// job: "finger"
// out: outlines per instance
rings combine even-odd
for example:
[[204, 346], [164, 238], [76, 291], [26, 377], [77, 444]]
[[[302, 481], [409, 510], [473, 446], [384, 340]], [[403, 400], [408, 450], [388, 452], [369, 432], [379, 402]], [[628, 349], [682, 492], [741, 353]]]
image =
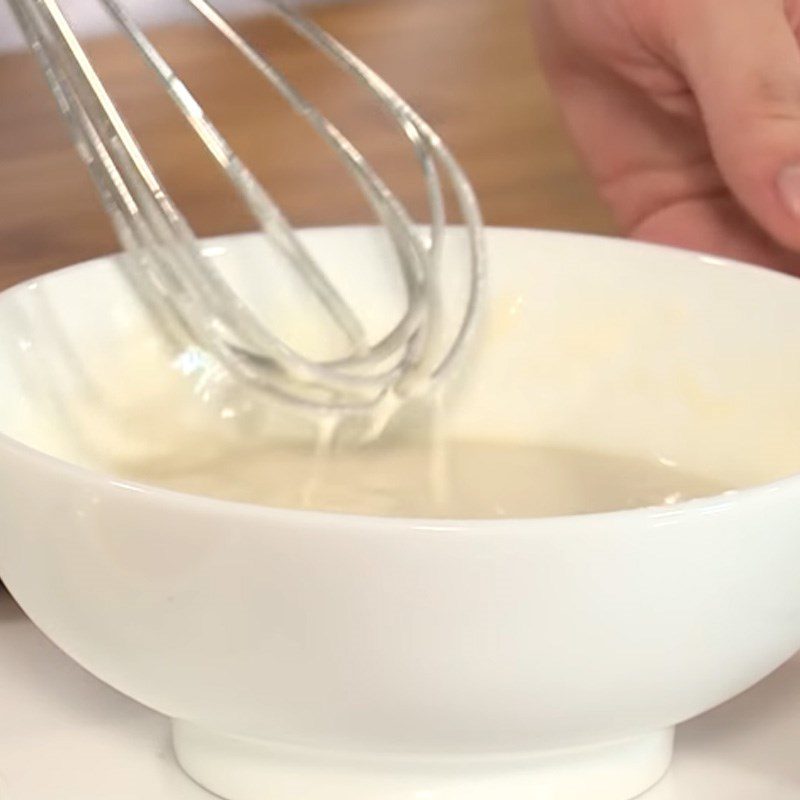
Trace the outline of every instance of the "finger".
[[[538, 59], [552, 89], [563, 122], [602, 198], [608, 203], [622, 231], [629, 233], [648, 217], [680, 200], [719, 196], [726, 188], [712, 156], [700, 115], [682, 77], [645, 49], [626, 31], [613, 26], [607, 31], [593, 31], [596, 41], [575, 40], [579, 23], [574, 19], [562, 20], [555, 12], [570, 5], [544, 1], [533, 3]], [[616, 41], [627, 54], [624, 63], [638, 63], [646, 68], [621, 74], [608, 52], [608, 41]], [[684, 107], [677, 111], [659, 102], [656, 93], [671, 98], [684, 97]]]
[[783, 0], [680, 0], [660, 5], [667, 15], [664, 30], [668, 36], [667, 44], [699, 103], [715, 159], [725, 180], [738, 200], [769, 233], [785, 246], [800, 250], [800, 49], [787, 19]]
[[732, 197], [722, 195], [713, 199], [686, 199], [658, 210], [644, 219], [629, 232], [632, 237], [646, 241], [679, 246], [751, 263], [766, 265], [794, 275], [800, 275], [800, 253], [781, 246], [760, 228]]

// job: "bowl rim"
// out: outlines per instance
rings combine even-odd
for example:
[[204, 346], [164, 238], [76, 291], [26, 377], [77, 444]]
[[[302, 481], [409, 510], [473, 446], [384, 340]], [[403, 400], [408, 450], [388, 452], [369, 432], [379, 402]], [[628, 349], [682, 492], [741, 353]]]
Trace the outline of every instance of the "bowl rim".
[[[600, 523], [636, 521], [649, 527], [661, 527], [682, 523], [689, 517], [727, 512], [746, 504], [757, 504], [800, 488], [800, 472], [765, 483], [683, 501], [667, 506], [649, 506], [597, 512], [537, 517], [402, 517], [278, 507], [188, 493], [120, 477], [104, 470], [82, 466], [34, 448], [0, 431], [0, 454], [38, 464], [45, 470], [115, 491], [120, 491], [140, 497], [144, 502], [165, 503], [174, 507], [189, 506], [194, 512], [206, 510], [213, 515], [242, 515], [268, 522], [294, 523], [306, 529], [323, 526], [327, 529], [363, 530], [368, 522], [370, 532], [391, 531], [451, 533], [481, 533], [523, 529], [529, 535], [564, 527], [574, 530]], [[694, 259], [706, 267], [800, 286], [799, 278], [769, 268], [689, 249], [602, 234], [507, 226], [486, 226], [487, 235], [537, 236], [557, 242], [582, 241], [625, 250], [659, 252]], [[101, 269], [117, 257], [119, 253], [108, 253], [32, 277], [0, 291], [0, 302], [19, 293], [35, 289], [39, 283], [67, 274]], [[353, 224], [308, 227], [297, 230], [312, 236], [374, 229], [378, 226]], [[204, 247], [228, 246], [231, 241], [260, 236], [256, 231], [208, 237], [201, 240]], [[448, 229], [461, 229], [459, 225], [448, 225]]]

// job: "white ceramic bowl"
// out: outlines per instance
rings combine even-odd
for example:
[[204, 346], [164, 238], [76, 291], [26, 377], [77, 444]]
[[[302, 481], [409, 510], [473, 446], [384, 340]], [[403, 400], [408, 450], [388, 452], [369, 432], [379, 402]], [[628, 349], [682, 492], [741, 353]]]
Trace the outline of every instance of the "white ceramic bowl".
[[[672, 507], [549, 519], [490, 521], [405, 520], [270, 509], [189, 496], [120, 481], [93, 467], [99, 446], [158, 447], [160, 434], [196, 437], [204, 422], [190, 415], [163, 420], [169, 409], [142, 376], [164, 357], [141, 309], [111, 261], [103, 259], [56, 273], [0, 294], [0, 574], [24, 609], [52, 640], [99, 678], [174, 719], [175, 754], [190, 775], [217, 794], [237, 800], [529, 800], [624, 800], [657, 781], [669, 763], [673, 726], [741, 692], [800, 648], [800, 479], [788, 477], [800, 468], [800, 280], [685, 252], [608, 239], [520, 230], [489, 230], [490, 318], [468, 371], [448, 402], [451, 425], [474, 436], [512, 437], [669, 459], [725, 482], [767, 485]], [[326, 229], [306, 234], [357, 303], [377, 321], [386, 312], [388, 281], [374, 262], [381, 249], [370, 229]], [[289, 296], [263, 291], [270, 278], [253, 266], [255, 241], [239, 236], [212, 245], [235, 279], [274, 315], [286, 311]], [[447, 255], [455, 260], [459, 245], [453, 237]], [[145, 344], [131, 356], [131, 339]]]

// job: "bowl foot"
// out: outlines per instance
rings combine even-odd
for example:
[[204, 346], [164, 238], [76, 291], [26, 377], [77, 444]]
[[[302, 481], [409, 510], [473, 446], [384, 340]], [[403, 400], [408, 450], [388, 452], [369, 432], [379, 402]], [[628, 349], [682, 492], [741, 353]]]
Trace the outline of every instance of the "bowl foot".
[[419, 800], [529, 800], [540, 797], [555, 800], [631, 800], [662, 778], [671, 760], [673, 731], [669, 729], [625, 741], [553, 752], [492, 756], [393, 756], [334, 752], [241, 738], [213, 732], [183, 721], [173, 721], [173, 738], [176, 756], [182, 767], [196, 782], [226, 800]]

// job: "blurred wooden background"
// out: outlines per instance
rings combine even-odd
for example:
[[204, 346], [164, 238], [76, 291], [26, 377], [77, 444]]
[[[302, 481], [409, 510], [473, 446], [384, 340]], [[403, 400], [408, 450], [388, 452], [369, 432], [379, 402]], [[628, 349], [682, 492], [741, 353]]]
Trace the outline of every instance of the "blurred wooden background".
[[[561, 131], [535, 63], [526, 0], [373, 0], [321, 7], [312, 16], [377, 70], [424, 115], [450, 146], [475, 184], [488, 224], [611, 232], [609, 217], [597, 201]], [[77, 159], [38, 69], [26, 53], [0, 56], [0, 286], [116, 249], [115, 241], [84, 168]], [[288, 108], [224, 43], [202, 26], [181, 25], [156, 31], [155, 41], [297, 226], [370, 220], [370, 214], [335, 158]], [[209, 234], [247, 229], [252, 223], [156, 83], [127, 43], [112, 37], [91, 43], [90, 53], [168, 189], [199, 232]], [[281, 68], [353, 138], [413, 209], [422, 209], [423, 187], [408, 147], [359, 88], [272, 19], [247, 20], [243, 30], [272, 55]]]

